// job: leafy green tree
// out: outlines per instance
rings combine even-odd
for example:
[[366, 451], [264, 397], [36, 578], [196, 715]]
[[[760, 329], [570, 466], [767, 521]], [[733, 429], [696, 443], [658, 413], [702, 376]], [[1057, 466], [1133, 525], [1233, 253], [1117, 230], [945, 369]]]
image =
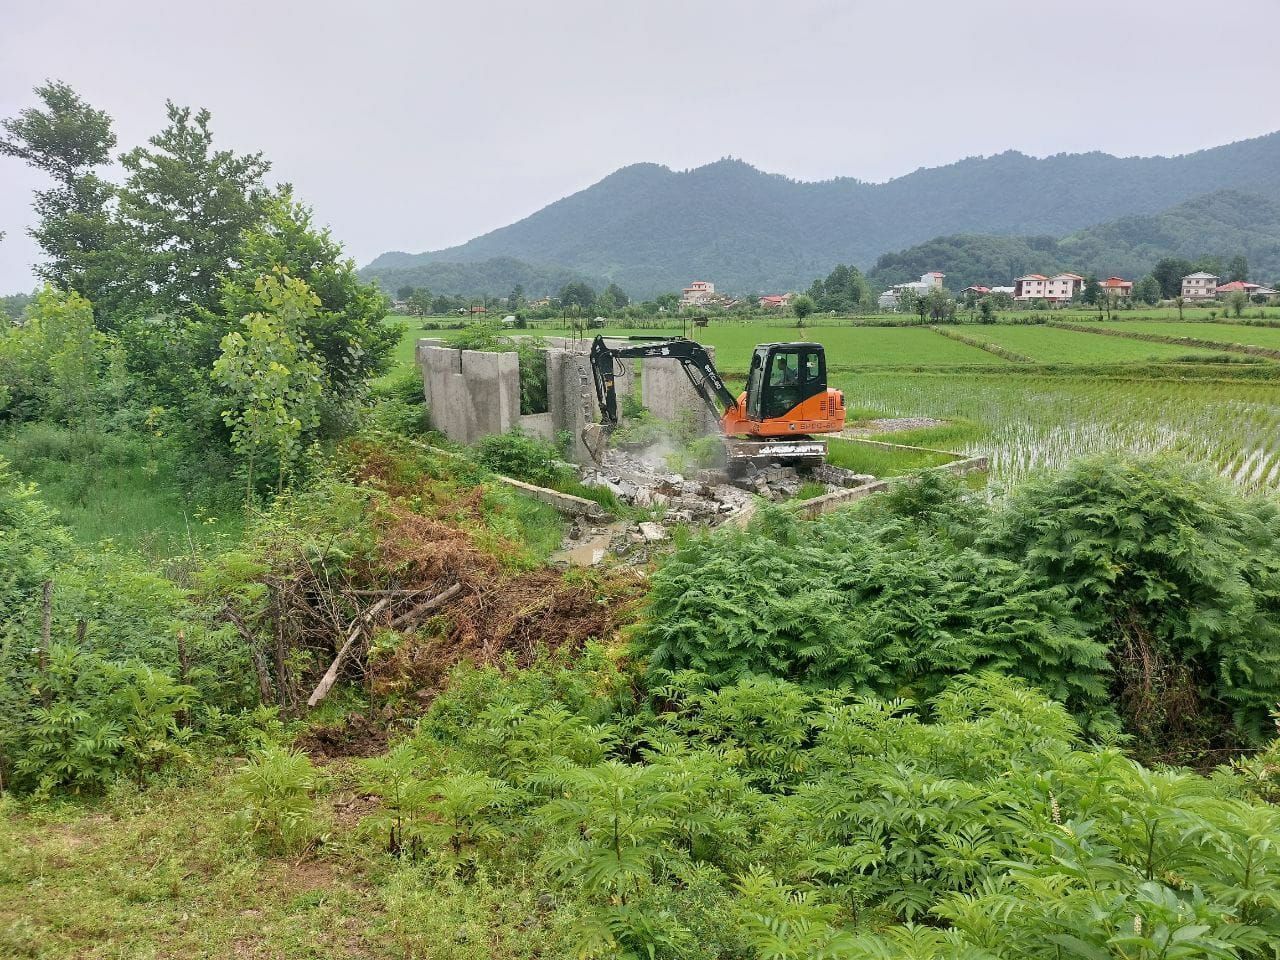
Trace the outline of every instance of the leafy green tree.
[[934, 322], [951, 322], [955, 319], [956, 302], [945, 288], [935, 286], [929, 290], [925, 297], [921, 298], [927, 317]]
[[235, 255], [239, 265], [228, 275], [222, 287], [221, 309], [223, 330], [235, 319], [255, 312], [276, 309], [270, 300], [277, 293], [273, 287], [261, 288], [260, 279], [283, 269], [294, 281], [302, 281], [317, 301], [314, 309], [298, 317], [296, 335], [307, 347], [310, 360], [318, 364], [321, 374], [321, 426], [331, 434], [351, 421], [353, 405], [363, 397], [369, 381], [384, 372], [399, 335], [399, 328], [383, 323], [389, 303], [375, 285], [361, 281], [354, 264], [327, 230], [315, 227], [310, 209], [293, 201], [287, 190], [267, 201], [261, 222], [244, 233]]
[[980, 322], [986, 324], [991, 324], [995, 322], [995, 311], [990, 296], [984, 296], [979, 300], [977, 304], [979, 312]]
[[213, 365], [213, 378], [225, 392], [229, 404], [223, 411], [223, 419], [232, 432], [232, 443], [246, 460], [246, 501], [253, 499], [256, 467], [264, 455], [274, 455], [278, 469], [278, 489], [283, 489], [285, 479], [298, 453], [301, 436], [318, 423], [317, 405], [321, 396], [323, 373], [301, 331], [322, 303], [301, 278], [291, 277], [283, 268], [277, 273], [260, 277], [254, 288], [265, 308], [244, 317], [240, 328], [223, 337], [221, 355]]
[[1150, 273], [1159, 283], [1162, 298], [1171, 299], [1180, 296], [1182, 278], [1195, 271], [1194, 265], [1188, 260], [1177, 258], [1161, 258]]
[[242, 155], [214, 148], [209, 110], [196, 111], [167, 102], [168, 126], [148, 141], [149, 146], [133, 148], [120, 159], [128, 177], [119, 192], [121, 220], [127, 232], [127, 266], [142, 282], [127, 307], [140, 312], [155, 312], [188, 317], [201, 310], [210, 315], [217, 312], [222, 295], [219, 281], [237, 264], [244, 232], [259, 226], [271, 198], [262, 181], [271, 166], [259, 153]]
[[571, 309], [576, 308], [585, 313], [589, 312], [594, 308], [596, 301], [596, 293], [587, 283], [578, 281], [565, 285], [560, 292], [559, 298], [563, 307]]
[[810, 316], [815, 310], [816, 306], [813, 299], [808, 294], [801, 294], [792, 299], [791, 306], [792, 310], [797, 319], [798, 324], [802, 326], [806, 318]]
[[629, 305], [630, 299], [617, 283], [611, 282], [605, 289], [604, 295], [611, 297], [615, 307], [619, 309], [624, 308]]
[[34, 206], [40, 222], [29, 231], [48, 258], [35, 268], [38, 276], [60, 288], [80, 292], [96, 306], [99, 324], [110, 325], [109, 311], [129, 281], [117, 254], [121, 231], [111, 212], [116, 189], [94, 171], [108, 162], [116, 141], [110, 116], [86, 103], [69, 85], [51, 81], [35, 89], [43, 108], [30, 108], [0, 123], [0, 154], [22, 160], [54, 180], [53, 188], [36, 192]]
[[1153, 275], [1147, 275], [1135, 283], [1133, 295], [1136, 300], [1148, 305], [1155, 305], [1161, 299], [1161, 290], [1159, 282]]
[[807, 294], [814, 300], [817, 310], [825, 312], [852, 313], [859, 309], [869, 297], [870, 289], [860, 271], [855, 267], [838, 264], [826, 278], [814, 280]]
[[1244, 281], [1248, 280], [1248, 259], [1243, 255], [1236, 255], [1230, 259], [1226, 268], [1229, 281]]
[[517, 283], [508, 295], [507, 300], [507, 308], [514, 313], [522, 309], [526, 301], [524, 287], [522, 284]]
[[1100, 284], [1096, 276], [1091, 275], [1086, 278], [1081, 296], [1082, 302], [1091, 306], [1098, 305], [1103, 296], [1103, 292]]
[[1241, 317], [1249, 302], [1246, 294], [1240, 290], [1236, 290], [1231, 293], [1228, 299], [1228, 306], [1232, 313], [1237, 319]]
[[76, 292], [65, 292], [47, 285], [28, 306], [23, 325], [0, 330], [0, 410], [15, 418], [30, 419], [46, 417], [69, 424], [82, 425], [91, 422], [98, 406], [103, 350], [102, 337], [96, 331], [92, 306]]
[[680, 298], [679, 294], [670, 292], [657, 295], [654, 299], [654, 303], [659, 310], [664, 310], [668, 312], [675, 311], [678, 307]]
[[434, 297], [430, 290], [423, 288], [413, 288], [410, 293], [405, 299], [407, 309], [412, 316], [427, 316], [431, 311]]
[[416, 288], [409, 285], [403, 285], [397, 288], [395, 299], [402, 302], [408, 301], [413, 294]]

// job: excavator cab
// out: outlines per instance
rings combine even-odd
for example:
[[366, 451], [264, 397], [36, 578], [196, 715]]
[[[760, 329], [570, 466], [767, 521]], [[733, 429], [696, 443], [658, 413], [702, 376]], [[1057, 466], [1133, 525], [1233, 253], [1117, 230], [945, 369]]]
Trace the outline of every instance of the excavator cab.
[[824, 348], [821, 344], [804, 342], [762, 344], [755, 348], [748, 374], [746, 396], [746, 419], [757, 422], [785, 417], [812, 397], [827, 395], [827, 377]]

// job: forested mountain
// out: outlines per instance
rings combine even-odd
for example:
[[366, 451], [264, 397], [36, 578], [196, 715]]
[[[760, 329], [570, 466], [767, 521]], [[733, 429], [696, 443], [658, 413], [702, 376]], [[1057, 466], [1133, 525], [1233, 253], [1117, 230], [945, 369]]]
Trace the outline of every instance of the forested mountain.
[[1011, 151], [915, 172], [880, 185], [844, 178], [810, 184], [764, 173], [739, 160], [724, 160], [681, 173], [655, 164], [634, 164], [521, 220], [453, 248], [416, 255], [384, 255], [370, 264], [369, 272], [436, 262], [471, 263], [503, 257], [560, 267], [615, 281], [639, 296], [677, 288], [695, 278], [707, 278], [728, 291], [799, 288], [840, 262], [868, 267], [880, 254], [939, 236], [957, 233], [1058, 236], [1122, 216], [1154, 213], [1217, 189], [1237, 189], [1280, 201], [1280, 132], [1177, 157], [1119, 158], [1101, 153], [1063, 154], [1041, 159]]
[[599, 291], [607, 282], [564, 267], [533, 264], [509, 257], [497, 257], [476, 262], [424, 261], [408, 253], [392, 252], [383, 255], [359, 272], [364, 280], [376, 279], [383, 290], [391, 294], [403, 286], [425, 287], [433, 293], [446, 295], [505, 294], [520, 285], [526, 297], [533, 298], [557, 294], [566, 284], [585, 281]]
[[879, 258], [867, 277], [875, 290], [918, 277], [929, 269], [947, 273], [946, 285], [956, 291], [972, 284], [1007, 285], [1018, 275], [1030, 272], [1048, 273], [1063, 270], [1102, 276], [1116, 274], [1132, 279], [1146, 275], [1161, 257], [1177, 257], [1193, 261], [1217, 258], [1224, 264], [1233, 256], [1246, 255], [1253, 277], [1273, 281], [1280, 278], [1280, 203], [1255, 194], [1225, 189], [1190, 200], [1157, 214], [1127, 216], [1058, 238], [1047, 236], [1017, 237], [964, 234], [940, 237]]

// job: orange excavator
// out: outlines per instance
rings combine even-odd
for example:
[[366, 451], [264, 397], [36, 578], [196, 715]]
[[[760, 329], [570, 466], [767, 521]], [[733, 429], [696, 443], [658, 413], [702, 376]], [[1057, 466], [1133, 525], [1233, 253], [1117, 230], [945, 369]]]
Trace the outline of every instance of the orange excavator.
[[[843, 392], [828, 386], [824, 346], [811, 342], [767, 343], [754, 347], [745, 391], [737, 397], [728, 389], [703, 345], [683, 337], [663, 339], [638, 337], [626, 338], [623, 346], [610, 346], [603, 336], [596, 336], [589, 354], [605, 435], [619, 424], [615, 382], [619, 359], [671, 359], [679, 362], [690, 381], [720, 423], [731, 468], [774, 461], [797, 466], [815, 466], [826, 460], [827, 444], [822, 435], [841, 432], [846, 422]], [[598, 462], [597, 446], [586, 440]]]

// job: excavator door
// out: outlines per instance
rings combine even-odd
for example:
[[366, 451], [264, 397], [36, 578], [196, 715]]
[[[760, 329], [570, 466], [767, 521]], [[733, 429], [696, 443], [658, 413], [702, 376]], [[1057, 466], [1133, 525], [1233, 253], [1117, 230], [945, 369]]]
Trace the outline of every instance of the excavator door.
[[798, 342], [788, 343], [761, 344], [755, 348], [748, 374], [746, 395], [747, 419], [758, 422], [786, 417], [788, 413], [812, 397], [825, 394], [827, 390], [827, 374], [824, 348], [820, 343]]

